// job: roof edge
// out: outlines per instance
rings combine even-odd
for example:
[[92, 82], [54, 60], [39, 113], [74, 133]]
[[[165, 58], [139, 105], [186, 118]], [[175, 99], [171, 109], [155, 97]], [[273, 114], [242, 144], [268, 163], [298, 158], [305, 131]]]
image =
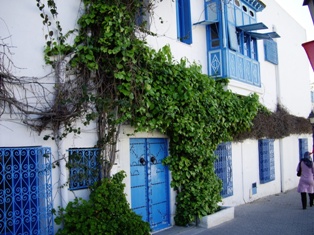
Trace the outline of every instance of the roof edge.
[[251, 7], [257, 12], [259, 12], [263, 10], [264, 10], [265, 6], [266, 7], [265, 3], [261, 2], [263, 1], [257, 0], [242, 0], [243, 2], [247, 4]]

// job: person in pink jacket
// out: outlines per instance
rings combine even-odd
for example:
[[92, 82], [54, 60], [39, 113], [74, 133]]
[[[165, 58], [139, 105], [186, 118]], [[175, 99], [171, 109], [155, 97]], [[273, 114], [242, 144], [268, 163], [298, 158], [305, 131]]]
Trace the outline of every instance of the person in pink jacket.
[[301, 166], [301, 174], [297, 190], [301, 195], [301, 200], [303, 209], [306, 209], [307, 205], [307, 194], [309, 195], [310, 207], [314, 206], [313, 205], [314, 197], [314, 169], [313, 162], [310, 156], [312, 154], [309, 152], [305, 152], [303, 157], [297, 167], [297, 172]]

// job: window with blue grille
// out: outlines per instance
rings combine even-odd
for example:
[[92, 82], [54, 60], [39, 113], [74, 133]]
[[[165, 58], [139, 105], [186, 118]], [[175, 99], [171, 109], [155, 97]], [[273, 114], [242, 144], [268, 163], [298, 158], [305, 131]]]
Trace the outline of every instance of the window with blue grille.
[[53, 225], [54, 227], [52, 208], [53, 208], [52, 187], [52, 180], [51, 149], [47, 147], [33, 146], [35, 147], [1, 147], [0, 150], [0, 234], [39, 234], [54, 235]]
[[221, 40], [221, 36], [220, 32], [219, 23], [214, 23], [207, 26], [208, 27], [209, 43], [209, 45], [208, 43], [210, 49], [215, 49], [220, 48]]
[[301, 161], [302, 157], [303, 159], [304, 153], [308, 151], [308, 139], [306, 138], [300, 138], [299, 141], [299, 158]]
[[232, 157], [231, 146], [231, 142], [225, 142], [227, 143], [223, 143], [219, 144], [215, 152], [215, 154], [218, 158], [215, 162], [215, 172], [218, 177], [222, 180], [223, 188], [221, 192], [221, 196], [225, 198], [225, 197], [232, 196], [233, 194], [233, 187], [232, 166]]
[[70, 171], [69, 184], [69, 189], [72, 190], [83, 189], [87, 188], [92, 185], [100, 179], [100, 165], [99, 163], [100, 149], [96, 148], [73, 148], [69, 150], [69, 161], [68, 166]]
[[275, 174], [274, 153], [274, 140], [272, 139], [263, 139], [258, 141], [259, 161], [259, 169], [260, 183], [266, 183], [274, 180], [275, 178]]
[[187, 44], [191, 44], [192, 42], [192, 26], [191, 17], [190, 0], [177, 0], [177, 23], [178, 35], [178, 39], [182, 42]]
[[270, 40], [264, 40], [264, 48], [265, 60], [276, 65], [278, 64], [278, 59], [277, 44], [274, 40], [268, 39]]

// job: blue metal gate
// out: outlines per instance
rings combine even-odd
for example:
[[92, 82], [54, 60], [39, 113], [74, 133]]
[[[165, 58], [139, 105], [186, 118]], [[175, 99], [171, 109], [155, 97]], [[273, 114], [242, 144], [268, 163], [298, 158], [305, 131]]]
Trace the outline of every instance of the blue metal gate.
[[50, 148], [38, 147], [16, 147], [12, 148], [0, 148], [0, 235], [28, 235], [43, 234], [48, 235], [53, 234], [52, 197], [51, 170], [51, 152]]
[[169, 187], [168, 168], [162, 164], [162, 160], [168, 155], [167, 140], [162, 138], [150, 138], [148, 139], [130, 139], [130, 158], [131, 167], [130, 165], [131, 177], [131, 204], [133, 211], [142, 216], [142, 220], [149, 222], [152, 230], [155, 231], [166, 228], [170, 226], [169, 192]]

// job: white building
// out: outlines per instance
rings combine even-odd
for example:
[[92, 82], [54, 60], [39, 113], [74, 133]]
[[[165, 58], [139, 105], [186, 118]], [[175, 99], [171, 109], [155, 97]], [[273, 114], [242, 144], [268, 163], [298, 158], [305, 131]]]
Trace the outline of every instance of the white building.
[[[149, 29], [158, 36], [146, 38], [150, 46], [157, 49], [169, 44], [176, 60], [185, 57], [202, 65], [203, 72], [212, 76], [227, 77], [231, 78], [228, 88], [237, 94], [246, 95], [257, 92], [263, 105], [273, 111], [280, 102], [291, 114], [302, 117], [307, 117], [311, 109], [309, 63], [301, 44], [306, 41], [306, 31], [273, 0], [178, 0], [158, 2]], [[70, 135], [60, 143], [60, 154], [57, 153], [57, 145], [53, 140], [44, 141], [43, 136], [51, 133], [43, 132], [40, 136], [21, 122], [18, 115], [11, 116], [5, 109], [0, 118], [0, 196], [6, 198], [6, 202], [0, 201], [0, 211], [6, 218], [6, 222], [0, 222], [0, 235], [4, 226], [12, 226], [6, 229], [13, 229], [14, 225], [9, 223], [18, 220], [20, 216], [8, 217], [10, 205], [20, 205], [16, 198], [23, 194], [14, 194], [14, 189], [18, 183], [23, 188], [36, 188], [24, 194], [38, 199], [28, 202], [47, 211], [52, 207], [64, 206], [75, 197], [88, 198], [88, 190], [73, 184], [59, 188], [67, 182], [70, 173], [58, 156], [68, 158], [69, 152], [85, 147], [90, 151], [97, 141], [96, 128], [92, 125], [82, 129], [82, 135]], [[295, 135], [279, 140], [247, 140], [241, 143], [223, 143], [220, 154], [224, 163], [224, 192], [222, 204], [234, 206], [249, 202], [265, 196], [293, 189], [297, 186], [296, 166], [303, 151], [311, 149], [312, 140], [310, 135]], [[0, 40], [12, 48], [10, 58], [16, 67], [8, 66], [15, 76], [43, 77], [40, 81], [48, 87], [54, 84], [54, 78], [47, 76], [51, 71], [50, 66], [44, 64], [43, 52], [45, 29], [34, 1], [3, 0], [0, 10]], [[167, 156], [167, 137], [157, 133], [138, 133], [130, 137], [133, 128], [125, 125], [121, 131], [118, 147], [119, 151], [113, 171], [125, 170], [129, 175], [125, 182], [127, 198], [133, 209], [139, 213], [145, 213], [135, 207], [147, 209], [152, 206], [149, 197], [139, 198], [140, 190], [150, 190], [154, 192], [154, 187], [150, 179], [145, 178], [143, 188], [139, 189], [137, 176], [149, 169], [158, 171], [154, 160], [148, 159], [144, 150], [147, 145], [157, 146], [155, 151], [164, 150], [160, 158]], [[170, 172], [160, 176], [163, 183], [162, 194], [165, 202], [158, 209], [164, 213], [160, 226], [152, 227], [156, 231], [173, 225], [173, 217], [175, 213], [175, 194], [169, 184]], [[68, 0], [59, 4], [59, 17], [63, 24], [63, 32], [73, 29], [82, 10], [80, 1]], [[34, 175], [28, 176], [28, 182], [18, 179], [14, 181], [6, 180], [14, 175], [15, 167], [21, 169], [20, 174], [31, 172], [29, 166], [35, 166]], [[132, 164], [137, 154], [144, 154], [146, 161], [151, 161], [146, 168], [138, 168]], [[49, 171], [42, 160], [49, 162], [49, 157], [38, 159], [46, 150], [52, 162], [59, 162], [59, 166]], [[6, 153], [13, 154], [15, 150], [18, 157], [26, 153], [30, 162], [14, 161], [14, 157], [6, 158]], [[52, 216], [46, 212], [47, 226], [52, 230]], [[149, 221], [156, 216], [151, 212], [146, 218], [152, 225], [157, 221]], [[49, 198], [41, 196], [42, 192], [52, 194]], [[267, 166], [261, 165], [260, 161], [266, 161]], [[38, 221], [37, 230], [42, 225]], [[38, 220], [44, 219], [38, 214]], [[41, 100], [34, 100], [39, 105]], [[158, 18], [164, 19], [162, 24]]]

